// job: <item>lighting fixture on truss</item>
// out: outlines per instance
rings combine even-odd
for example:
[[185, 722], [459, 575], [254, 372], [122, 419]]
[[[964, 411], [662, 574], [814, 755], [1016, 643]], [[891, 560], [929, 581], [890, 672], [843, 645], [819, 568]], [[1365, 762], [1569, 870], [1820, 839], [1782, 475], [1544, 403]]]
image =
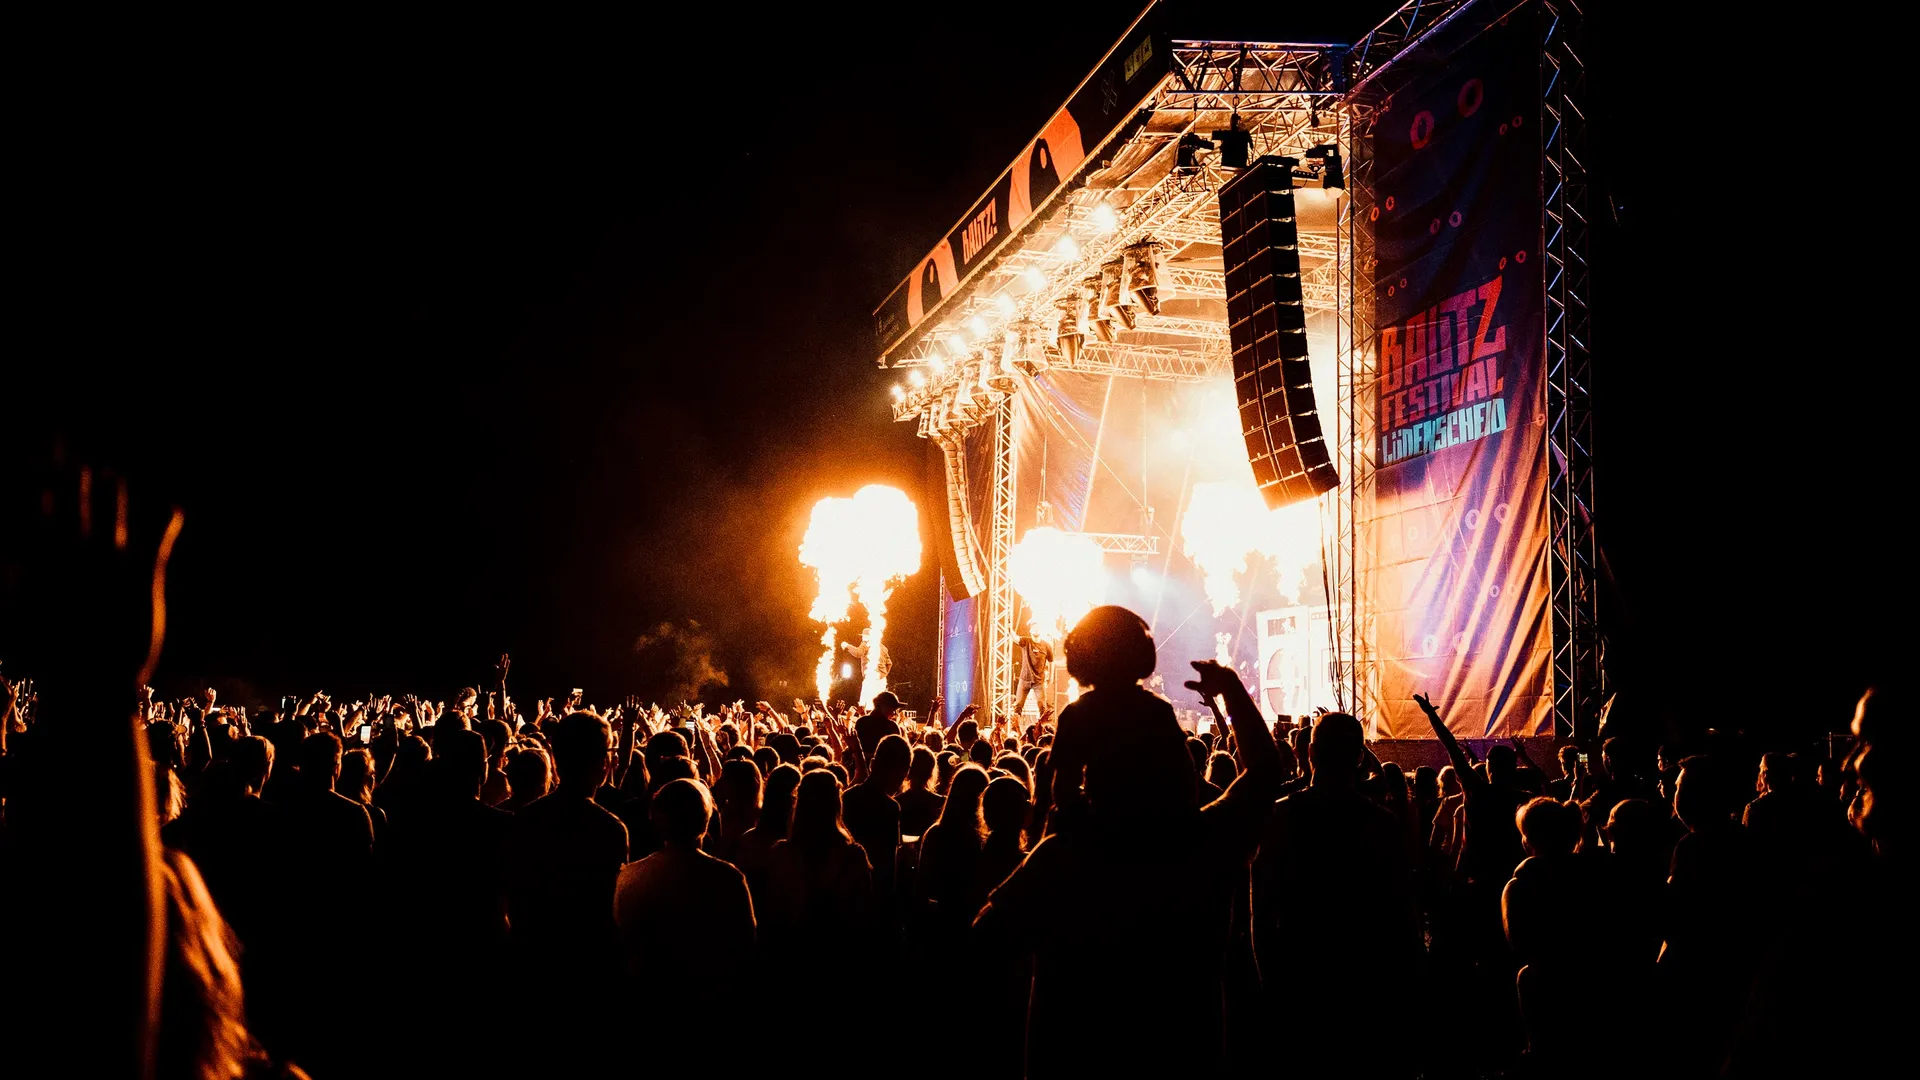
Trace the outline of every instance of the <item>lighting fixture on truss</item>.
[[1229, 128], [1212, 132], [1212, 142], [1219, 147], [1218, 165], [1223, 168], [1242, 169], [1248, 167], [1253, 138], [1241, 125], [1237, 112], [1231, 116]]
[[1304, 153], [1309, 162], [1319, 161], [1319, 178], [1323, 189], [1341, 191], [1345, 190], [1344, 169], [1338, 146], [1330, 144], [1322, 144], [1309, 149]]
[[1104, 343], [1112, 343], [1116, 338], [1113, 321], [1107, 317], [1102, 307], [1103, 288], [1101, 275], [1095, 275], [1083, 279], [1080, 292], [1085, 305], [1087, 322], [1097, 337]]
[[1128, 289], [1122, 258], [1115, 258], [1102, 264], [1100, 279], [1100, 312], [1103, 317], [1118, 322], [1130, 331], [1136, 326], [1135, 305]]
[[1055, 344], [1066, 364], [1071, 367], [1078, 359], [1085, 337], [1084, 303], [1077, 291], [1057, 299], [1056, 305], [1061, 312], [1056, 331]]
[[1125, 287], [1139, 306], [1152, 316], [1160, 313], [1160, 290], [1159, 257], [1161, 244], [1150, 239], [1129, 246], [1123, 251], [1122, 262]]

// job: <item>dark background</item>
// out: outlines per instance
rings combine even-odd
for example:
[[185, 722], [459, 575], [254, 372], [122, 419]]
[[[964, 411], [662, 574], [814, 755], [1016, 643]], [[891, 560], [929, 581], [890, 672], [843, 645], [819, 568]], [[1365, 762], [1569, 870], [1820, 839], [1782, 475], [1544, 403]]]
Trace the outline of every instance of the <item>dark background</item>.
[[[4, 425], [10, 461], [45, 466], [53, 447], [130, 475], [141, 508], [181, 504], [189, 514], [170, 584], [174, 615], [160, 680], [177, 689], [211, 678], [235, 692], [453, 690], [511, 650], [520, 694], [662, 692], [704, 651], [731, 682], [709, 696], [789, 697], [808, 681], [818, 631], [804, 617], [814, 586], [794, 555], [813, 501], [882, 481], [919, 495], [924, 445], [890, 416], [866, 316], [1091, 69], [1134, 14], [1132, 4], [1075, 3], [987, 31], [966, 11], [927, 25], [823, 10], [622, 25], [267, 23], [43, 28], [15, 42], [31, 61], [13, 109], [12, 295]], [[1877, 231], [1850, 112], [1786, 91], [1766, 56], [1783, 28], [1676, 22], [1667, 8], [1638, 2], [1593, 12], [1595, 318], [1601, 534], [1621, 587], [1607, 609], [1616, 669], [1635, 700], [1707, 724], [1766, 713], [1824, 726], [1895, 659], [1880, 613], [1908, 590], [1890, 528], [1911, 485], [1893, 480], [1885, 346], [1865, 341], [1885, 279], [1858, 271]], [[896, 676], [922, 698], [931, 685], [935, 574], [928, 569], [901, 587], [893, 609]], [[1288, 14], [1293, 40], [1353, 40], [1390, 8], [1383, 4]], [[664, 622], [677, 649], [636, 650]]]

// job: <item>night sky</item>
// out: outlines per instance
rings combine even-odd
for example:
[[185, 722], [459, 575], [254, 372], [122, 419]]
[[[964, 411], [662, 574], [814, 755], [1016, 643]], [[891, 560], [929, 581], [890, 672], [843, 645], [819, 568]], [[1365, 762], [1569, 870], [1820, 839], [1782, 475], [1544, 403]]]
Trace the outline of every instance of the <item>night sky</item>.
[[[887, 417], [889, 376], [875, 369], [868, 313], [1072, 90], [1131, 19], [1131, 4], [1055, 4], [1015, 32], [966, 18], [912, 27], [824, 9], [690, 24], [183, 27], [48, 33], [39, 51], [48, 76], [15, 102], [12, 323], [5, 449], [19, 459], [61, 439], [74, 454], [127, 472], [143, 501], [181, 503], [189, 515], [171, 580], [175, 617], [160, 678], [179, 689], [208, 678], [268, 697], [290, 688], [451, 692], [508, 649], [523, 697], [583, 686], [600, 701], [658, 680], [634, 644], [662, 621], [701, 623], [737, 697], [790, 697], [815, 651], [810, 576], [793, 557], [813, 500], [878, 480], [918, 493], [925, 445]], [[1833, 176], [1858, 156], [1838, 117], [1797, 116], [1736, 45], [1714, 58], [1694, 45], [1709, 28], [1649, 21], [1661, 8], [1639, 3], [1600, 14], [1594, 51], [1600, 529], [1626, 603], [1611, 608], [1616, 660], [1641, 699], [1700, 715], [1747, 708], [1823, 715], [1892, 669], [1893, 644], [1874, 617], [1900, 580], [1889, 523], [1911, 487], [1885, 475], [1883, 405], [1842, 406], [1876, 356], [1851, 339], [1880, 285], [1841, 271], [1860, 242], [1838, 233]], [[902, 587], [894, 612], [896, 672], [922, 698], [931, 684], [935, 573]], [[1351, 40], [1388, 7], [1303, 13], [1295, 40]]]

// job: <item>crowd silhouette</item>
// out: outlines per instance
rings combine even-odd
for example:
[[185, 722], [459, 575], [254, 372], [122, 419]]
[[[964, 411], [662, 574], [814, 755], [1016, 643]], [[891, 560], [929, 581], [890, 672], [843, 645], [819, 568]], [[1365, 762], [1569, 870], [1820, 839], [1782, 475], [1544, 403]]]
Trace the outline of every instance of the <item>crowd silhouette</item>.
[[[139, 702], [135, 785], [165, 853], [143, 887], [166, 926], [157, 964], [158, 1077], [418, 1077], [825, 1074], [882, 1077], [1859, 1075], [1891, 1070], [1913, 932], [1905, 905], [1907, 704], [1869, 690], [1838, 753], [1718, 738], [1684, 749], [1615, 737], [1537, 767], [1517, 739], [1475, 756], [1452, 732], [1483, 726], [1418, 699], [1450, 764], [1407, 771], [1374, 755], [1359, 719], [1338, 712], [1269, 724], [1230, 668], [1199, 661], [1189, 688], [1217, 712], [1215, 730], [1189, 735], [1168, 701], [1142, 687], [1156, 666], [1150, 629], [1132, 612], [1108, 606], [1090, 613], [1063, 642], [1078, 700], [1027, 725], [966, 710], [952, 726], [907, 720], [890, 692], [865, 712], [802, 702], [701, 708], [541, 701], [526, 718], [508, 694], [505, 656], [491, 686], [449, 700], [290, 698], [257, 719], [215, 697]], [[65, 838], [72, 851], [50, 851], [51, 822], [91, 820], [73, 807], [116, 799], [116, 757], [42, 724], [32, 689], [0, 680], [10, 1000], [36, 995], [35, 964], [59, 966], [66, 926], [113, 931], [143, 885], [96, 869], [113, 858], [111, 837]], [[84, 1002], [36, 1003], [36, 1017], [72, 1008], [75, 1026], [9, 1034], [9, 1075], [63, 1075], [59, 1046], [86, 1037]], [[95, 911], [54, 913], [45, 875], [65, 861], [95, 867]]]

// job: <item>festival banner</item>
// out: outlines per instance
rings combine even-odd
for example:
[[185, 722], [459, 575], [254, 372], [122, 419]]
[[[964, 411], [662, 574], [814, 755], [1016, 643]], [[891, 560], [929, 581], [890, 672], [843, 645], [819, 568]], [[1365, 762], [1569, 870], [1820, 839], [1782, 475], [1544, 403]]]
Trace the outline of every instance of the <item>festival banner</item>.
[[[981, 267], [986, 265], [1062, 191], [1071, 190], [1096, 163], [1089, 158], [1132, 118], [1170, 67], [1171, 50], [1159, 27], [1158, 7], [1143, 15], [989, 189], [873, 313], [877, 342], [883, 356], [905, 343]], [[1052, 63], [1055, 57], [1039, 57], [1037, 62]]]
[[1428, 693], [1461, 737], [1550, 734], [1551, 701], [1542, 203], [1538, 50], [1530, 7], [1491, 26], [1386, 101], [1375, 126], [1376, 323], [1378, 334], [1376, 517], [1367, 538], [1380, 667], [1380, 710], [1370, 719], [1379, 738], [1431, 738], [1431, 731], [1411, 695]]

